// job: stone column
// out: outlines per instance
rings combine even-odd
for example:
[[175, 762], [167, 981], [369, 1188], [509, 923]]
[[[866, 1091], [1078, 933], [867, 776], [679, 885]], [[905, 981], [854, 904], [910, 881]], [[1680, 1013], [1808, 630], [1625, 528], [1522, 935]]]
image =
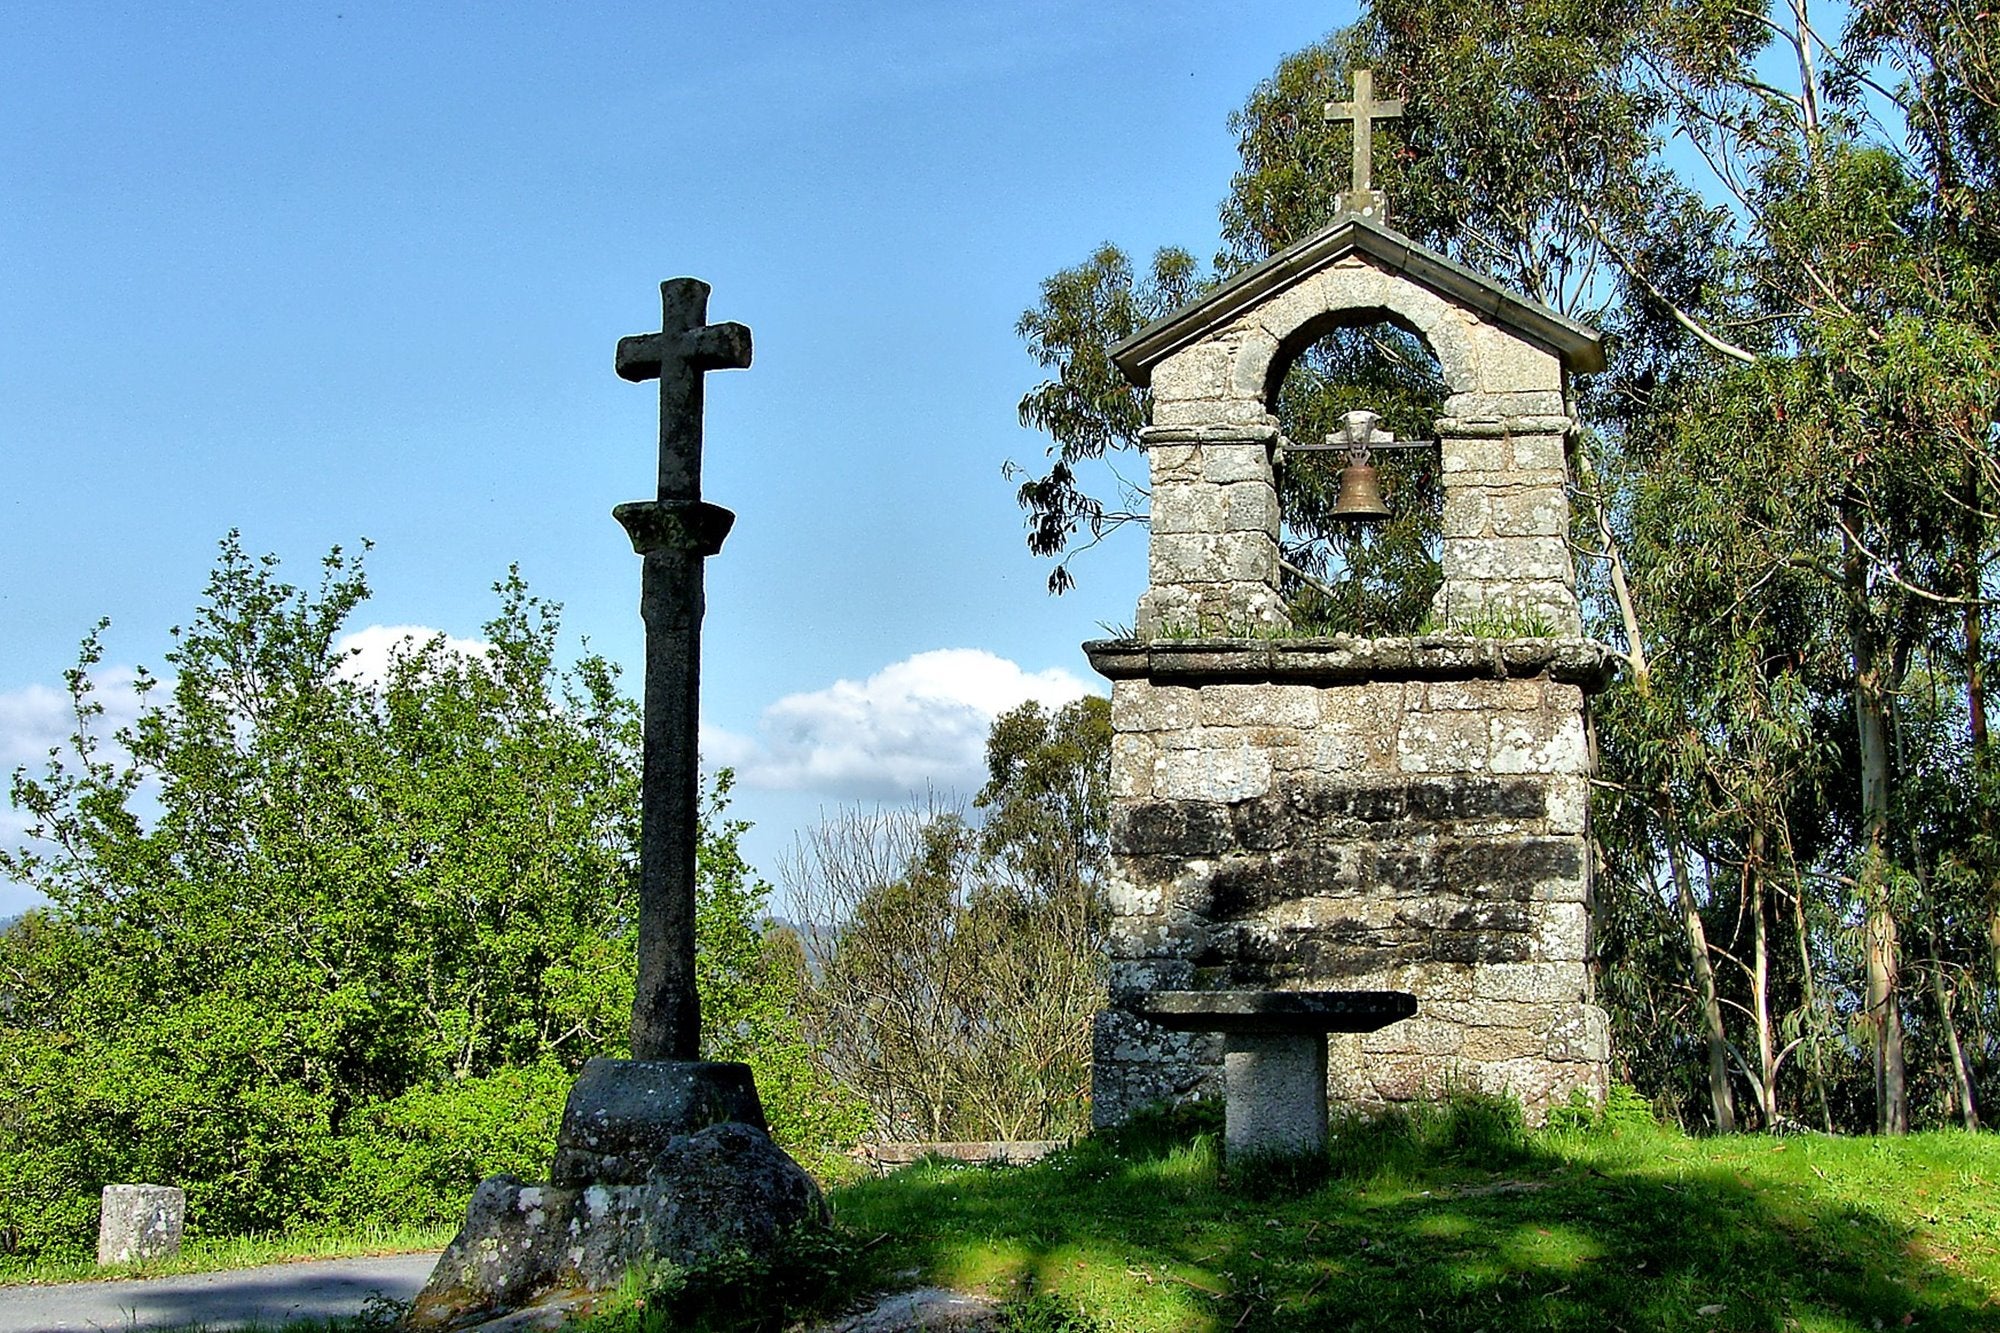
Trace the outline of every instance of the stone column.
[[1575, 568], [1570, 548], [1565, 439], [1571, 425], [1558, 390], [1453, 394], [1437, 424], [1445, 488], [1441, 556], [1443, 582], [1434, 604], [1439, 619], [1449, 624], [1478, 627], [1491, 633], [1496, 615], [1539, 618], [1554, 637], [1577, 637], [1582, 631], [1575, 588]]
[[1149, 426], [1140, 436], [1149, 457], [1152, 494], [1148, 589], [1140, 600], [1136, 630], [1141, 639], [1169, 633], [1229, 635], [1288, 621], [1278, 590], [1278, 544], [1280, 515], [1271, 456], [1279, 438], [1275, 425]]

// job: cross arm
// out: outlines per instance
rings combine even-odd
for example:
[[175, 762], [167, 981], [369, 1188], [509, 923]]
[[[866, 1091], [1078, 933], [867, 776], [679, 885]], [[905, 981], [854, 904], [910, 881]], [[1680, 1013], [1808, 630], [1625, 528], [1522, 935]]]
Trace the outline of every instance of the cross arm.
[[1353, 121], [1359, 124], [1368, 119], [1388, 119], [1402, 116], [1404, 109], [1403, 100], [1399, 98], [1368, 102], [1364, 104], [1351, 101], [1328, 100], [1323, 107], [1323, 118], [1330, 123]]
[[690, 364], [700, 370], [739, 369], [748, 368], [752, 360], [752, 337], [750, 328], [738, 322], [724, 322], [692, 331], [687, 337], [687, 355]]
[[752, 362], [752, 331], [741, 323], [729, 322], [682, 331], [642, 334], [621, 338], [617, 344], [615, 364], [617, 374], [626, 381], [639, 382], [659, 377], [664, 360], [678, 360], [698, 371], [747, 368]]

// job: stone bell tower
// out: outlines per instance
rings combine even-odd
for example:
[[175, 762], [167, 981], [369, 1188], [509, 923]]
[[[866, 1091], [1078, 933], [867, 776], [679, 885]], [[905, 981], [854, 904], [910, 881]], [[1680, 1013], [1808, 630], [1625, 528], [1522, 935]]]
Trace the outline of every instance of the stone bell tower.
[[[1110, 1125], [1146, 1103], [1212, 1090], [1221, 1046], [1215, 1037], [1168, 1031], [1135, 1014], [1133, 1000], [1159, 990], [1376, 989], [1414, 993], [1417, 1016], [1366, 1036], [1331, 1036], [1331, 1095], [1361, 1105], [1426, 1098], [1458, 1087], [1514, 1094], [1535, 1120], [1576, 1090], [1601, 1098], [1608, 1060], [1607, 1023], [1591, 996], [1585, 697], [1605, 685], [1612, 655], [1582, 636], [1568, 536], [1565, 376], [1603, 368], [1600, 335], [1389, 229], [1363, 165], [1336, 221], [1137, 333], [1113, 352], [1128, 379], [1153, 391], [1152, 424], [1141, 434], [1153, 486], [1148, 587], [1139, 601], [1135, 637], [1086, 644], [1092, 667], [1113, 681], [1114, 771], [1111, 1004], [1095, 1027], [1094, 1118]], [[1437, 358], [1451, 394], [1436, 426], [1444, 492], [1441, 586], [1433, 616], [1448, 632], [1391, 639], [1293, 638], [1279, 587], [1275, 393], [1292, 361], [1332, 327], [1389, 321], [1416, 334]], [[1355, 119], [1360, 160], [1372, 102], [1359, 77]], [[1492, 627], [1540, 622], [1547, 637], [1495, 637]]]

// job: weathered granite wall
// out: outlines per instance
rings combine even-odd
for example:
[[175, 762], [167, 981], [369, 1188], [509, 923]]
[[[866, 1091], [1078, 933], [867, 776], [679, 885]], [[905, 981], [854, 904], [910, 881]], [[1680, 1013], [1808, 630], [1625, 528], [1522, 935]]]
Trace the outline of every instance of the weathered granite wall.
[[1289, 623], [1278, 591], [1280, 514], [1271, 456], [1279, 438], [1275, 423], [1200, 427], [1149, 427], [1141, 435], [1149, 459], [1152, 489], [1148, 589], [1139, 606], [1139, 633], [1149, 635], [1166, 628], [1250, 628]]
[[1514, 1093], [1535, 1116], [1577, 1088], [1601, 1096], [1608, 1049], [1604, 1016], [1590, 1001], [1584, 690], [1602, 685], [1607, 654], [1584, 641], [1504, 641], [1438, 637], [1412, 640], [1312, 640], [1167, 643], [1111, 640], [1087, 645], [1094, 667], [1113, 679], [1113, 1008], [1100, 1016], [1096, 1033], [1094, 1104], [1098, 1123], [1115, 1123], [1143, 1104], [1209, 1088], [1218, 1068], [1214, 1041], [1166, 1032], [1118, 1010], [1115, 1002], [1131, 993], [1162, 989], [1392, 989], [1418, 996], [1418, 1016], [1364, 1037], [1333, 1037], [1333, 1094], [1361, 1105], [1425, 1098], [1454, 1086]]
[[1446, 403], [1447, 415], [1437, 421], [1443, 480], [1443, 513], [1440, 557], [1443, 579], [1433, 607], [1440, 622], [1458, 625], [1492, 623], [1495, 614], [1523, 613], [1542, 620], [1548, 633], [1572, 636], [1582, 633], [1568, 535], [1569, 515], [1564, 441], [1573, 422], [1564, 413], [1560, 390], [1454, 394]]

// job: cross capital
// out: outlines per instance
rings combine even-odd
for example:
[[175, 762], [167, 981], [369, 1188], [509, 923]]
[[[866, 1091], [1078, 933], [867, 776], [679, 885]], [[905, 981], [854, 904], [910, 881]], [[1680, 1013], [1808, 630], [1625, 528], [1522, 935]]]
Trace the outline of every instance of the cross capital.
[[1387, 210], [1386, 196], [1372, 187], [1371, 170], [1372, 138], [1375, 121], [1399, 118], [1403, 112], [1403, 101], [1399, 99], [1375, 100], [1372, 84], [1372, 68], [1358, 68], [1353, 71], [1353, 97], [1351, 101], [1329, 100], [1324, 107], [1324, 118], [1329, 123], [1351, 122], [1353, 126], [1353, 169], [1351, 189], [1339, 197], [1341, 213], [1356, 214], [1378, 222], [1386, 220]]

